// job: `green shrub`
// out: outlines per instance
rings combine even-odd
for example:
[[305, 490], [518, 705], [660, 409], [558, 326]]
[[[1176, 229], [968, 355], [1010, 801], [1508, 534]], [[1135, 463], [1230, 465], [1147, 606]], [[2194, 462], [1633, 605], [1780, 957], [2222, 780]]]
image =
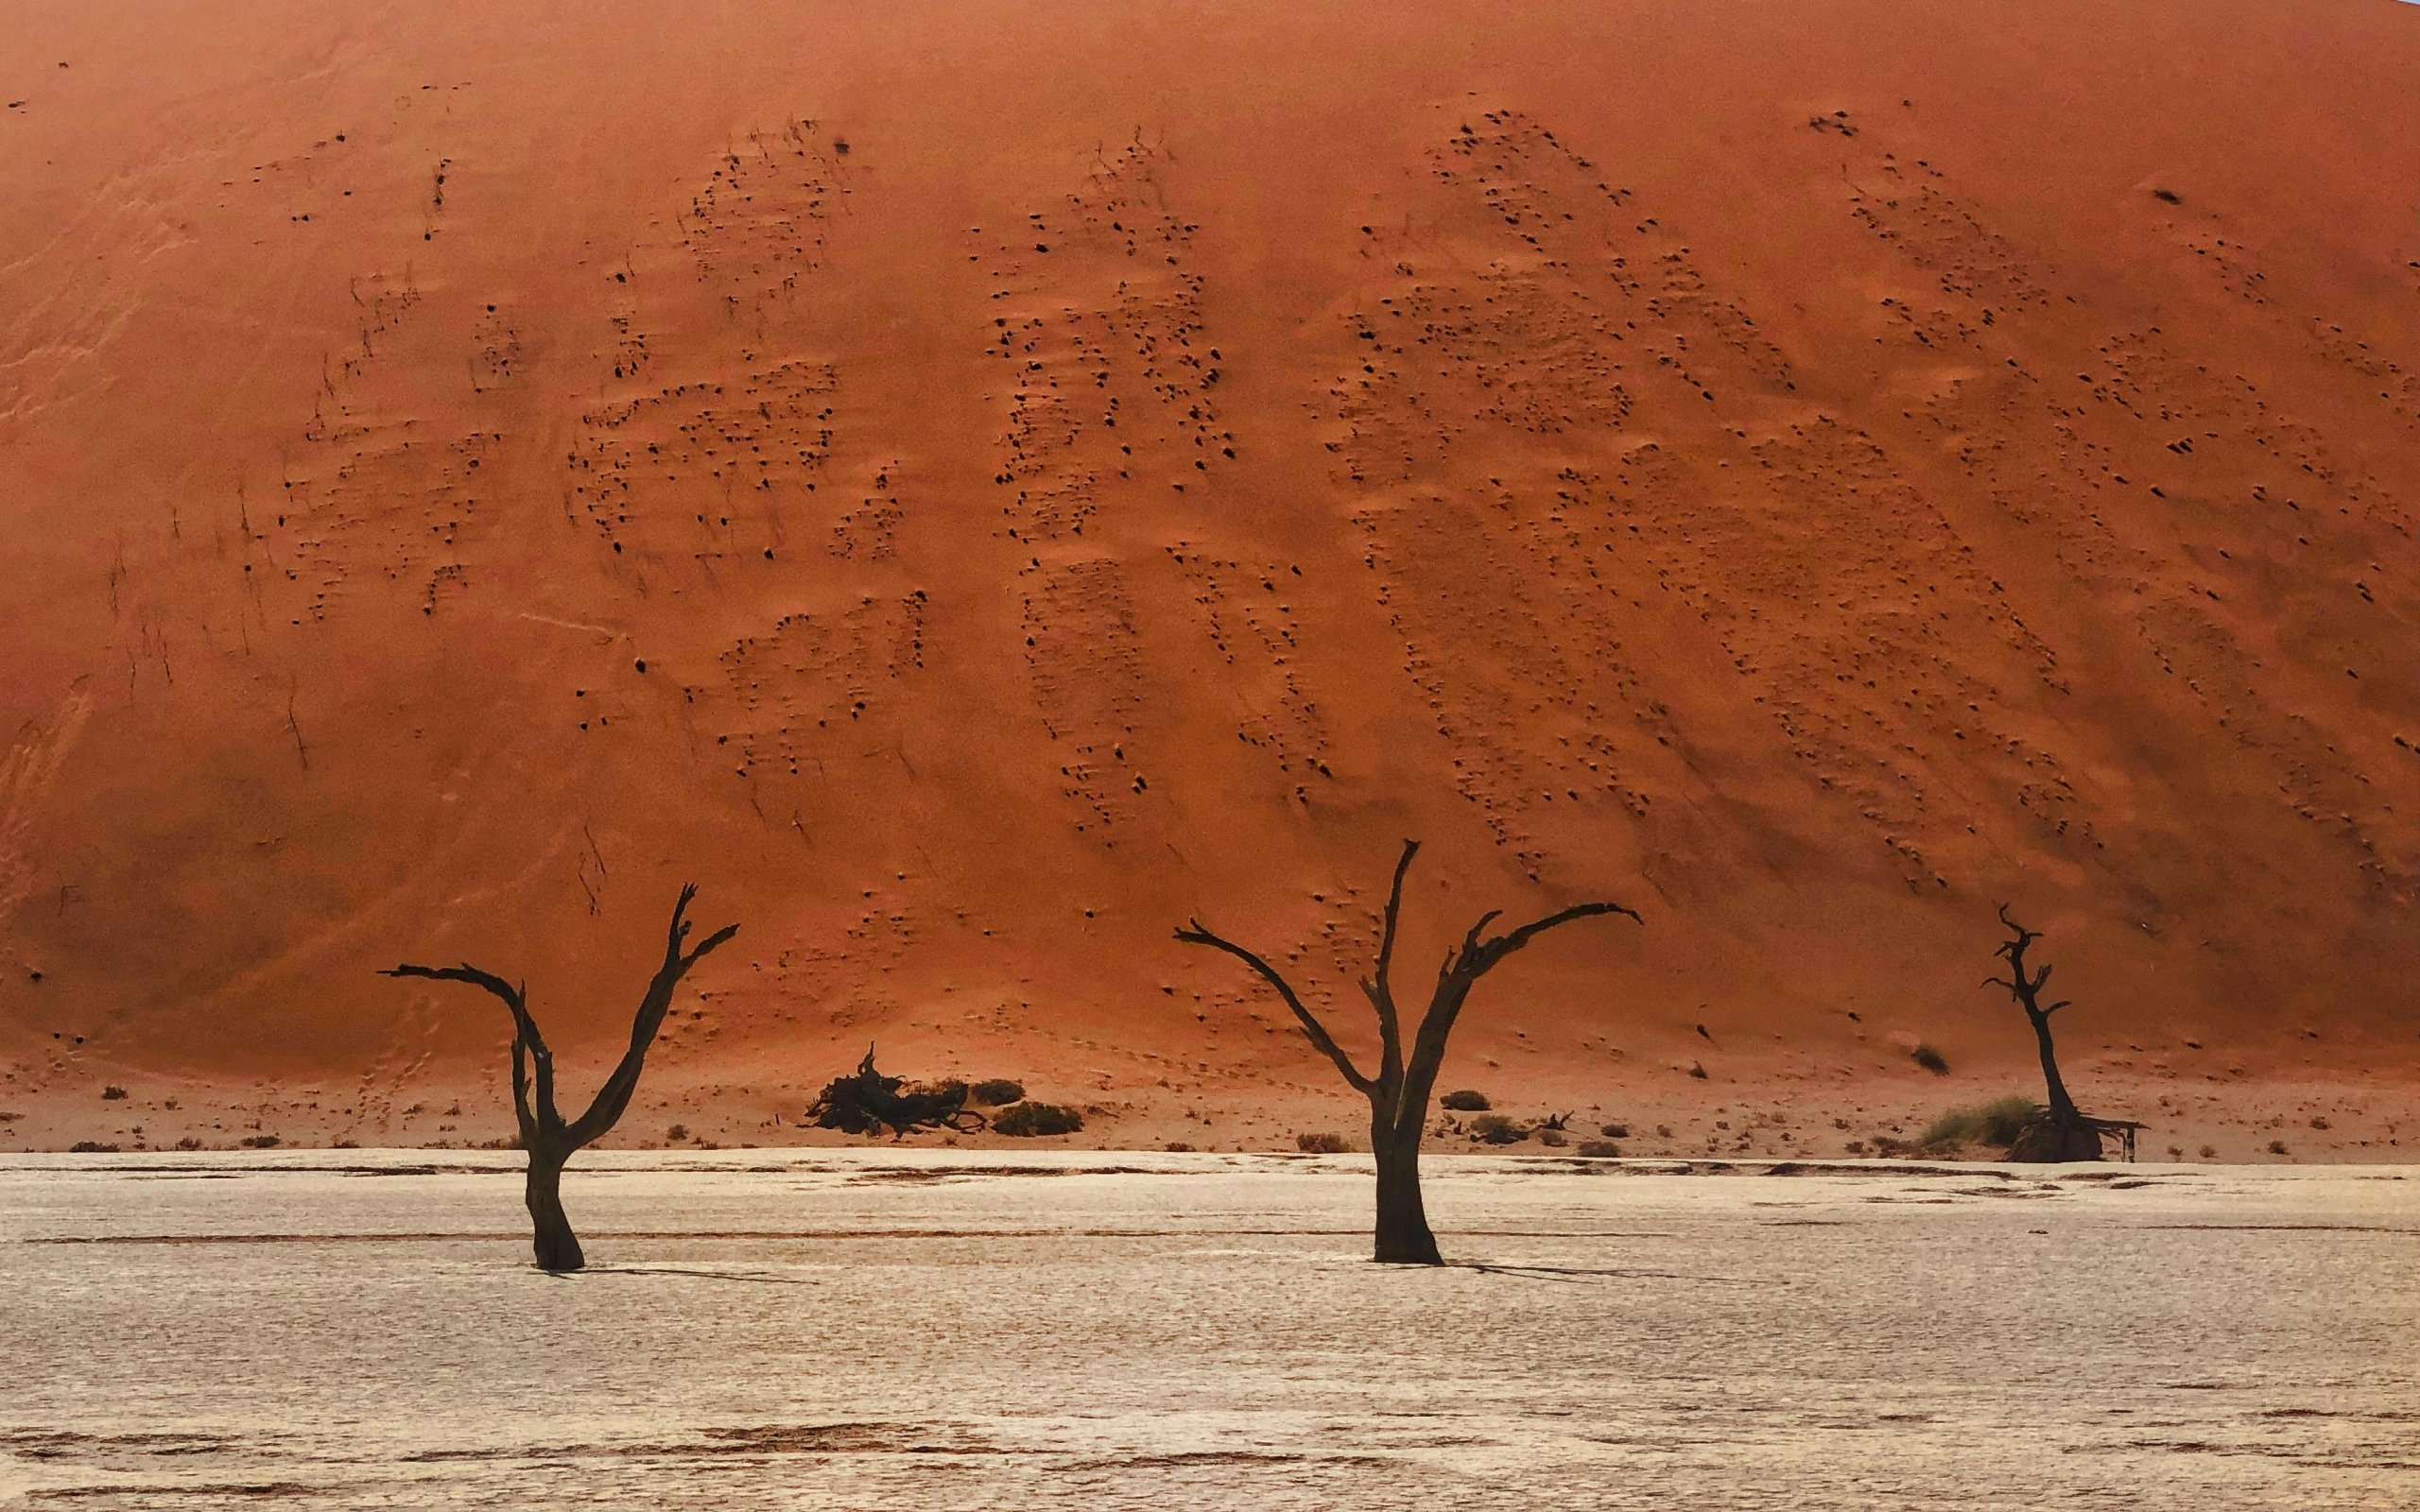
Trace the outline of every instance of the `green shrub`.
[[1612, 1140], [1599, 1139], [1584, 1141], [1579, 1145], [1577, 1153], [1581, 1156], [1595, 1159], [1618, 1158], [1621, 1154], [1621, 1147]]
[[1463, 1089], [1446, 1092], [1439, 1101], [1442, 1108], [1451, 1110], [1461, 1111], [1483, 1112], [1491, 1108], [1491, 1101], [1482, 1093], [1474, 1090]]
[[1502, 1115], [1488, 1113], [1474, 1119], [1470, 1126], [1472, 1135], [1479, 1141], [1491, 1144], [1508, 1144], [1521, 1142], [1529, 1137], [1530, 1131], [1525, 1125]]
[[994, 1118], [991, 1127], [1001, 1134], [1022, 1138], [1063, 1135], [1079, 1131], [1083, 1124], [1081, 1114], [1072, 1107], [1028, 1101], [1005, 1108]]
[[283, 1143], [281, 1137], [274, 1134], [260, 1134], [242, 1138], [238, 1143], [244, 1148], [263, 1149], [275, 1148]]
[[1193, 1153], [1196, 1149], [1191, 1143], [1184, 1142], [1168, 1142], [1165, 1146], [1165, 1152], [1169, 1153]]
[[981, 1106], [1003, 1107], [1022, 1101], [1025, 1096], [1025, 1090], [1022, 1084], [1011, 1078], [988, 1078], [975, 1083], [971, 1090], [972, 1100]]
[[185, 1136], [177, 1141], [174, 1147], [181, 1151], [198, 1151], [203, 1147], [202, 1143], [197, 1136]]
[[86, 1140], [77, 1142], [70, 1146], [69, 1153], [118, 1153], [120, 1148], [117, 1144]]
[[1296, 1142], [1298, 1150], [1305, 1153], [1325, 1154], [1340, 1154], [1348, 1152], [1349, 1146], [1341, 1135], [1333, 1132], [1297, 1133]]
[[1629, 1137], [1631, 1132], [1627, 1124], [1616, 1122], [1604, 1124], [1599, 1132], [1607, 1139], [1616, 1140]]
[[2012, 1145], [2025, 1125], [2042, 1116], [2046, 1109], [2024, 1095], [2010, 1094], [1979, 1107], [1952, 1110], [1932, 1121], [1916, 1143], [1921, 1146], [1980, 1144], [2005, 1149]]
[[1564, 1147], [1569, 1142], [1564, 1130], [1550, 1126], [1542, 1126], [1535, 1131], [1535, 1136], [1541, 1144], [1549, 1147], [1558, 1148]]

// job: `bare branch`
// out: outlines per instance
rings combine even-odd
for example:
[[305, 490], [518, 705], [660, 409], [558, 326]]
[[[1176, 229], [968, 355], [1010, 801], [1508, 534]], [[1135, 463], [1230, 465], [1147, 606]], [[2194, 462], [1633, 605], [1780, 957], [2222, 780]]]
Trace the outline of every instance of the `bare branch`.
[[2016, 937], [2002, 945], [2001, 950], [2005, 952], [2013, 949], [2020, 952], [2041, 937], [2039, 932], [2029, 930], [2014, 919], [2010, 914], [2008, 906], [2005, 902], [1996, 905], [1999, 921]]
[[1627, 917], [1643, 925], [1643, 919], [1633, 909], [1612, 902], [1592, 902], [1577, 904], [1513, 930], [1487, 945], [1493, 954], [1490, 963], [1522, 948], [1536, 936], [1549, 930], [1582, 919], [1613, 915]]
[[511, 1046], [511, 1086], [518, 1130], [525, 1149], [535, 1143], [537, 1125], [531, 1109], [529, 1076], [526, 1038], [518, 1033], [517, 1026]]
[[1500, 915], [1500, 910], [1486, 913], [1470, 928], [1461, 948], [1449, 954], [1435, 994], [1417, 1033], [1409, 1064], [1399, 1121], [1425, 1120], [1427, 1091], [1442, 1062], [1447, 1040], [1476, 981], [1508, 955], [1547, 931], [1582, 919], [1618, 914], [1644, 924], [1637, 912], [1608, 901], [1577, 904], [1491, 939], [1482, 938], [1486, 925]]
[[464, 963], [454, 967], [437, 968], [406, 963], [377, 973], [398, 978], [410, 977], [460, 982], [477, 986], [503, 1000], [517, 1017], [522, 1007], [520, 996], [512, 986], [501, 977]]
[[[560, 1130], [562, 1124], [554, 1100], [554, 1081], [551, 1053], [526, 1005], [526, 984], [517, 988], [497, 975], [464, 963], [451, 968], [434, 968], [406, 963], [379, 974], [458, 982], [476, 986], [504, 1001], [515, 1023], [513, 1085], [516, 1115], [526, 1144], [541, 1133]], [[536, 1103], [531, 1104], [527, 1075], [521, 1063], [525, 1046], [536, 1071]]]
[[1399, 1016], [1392, 993], [1390, 971], [1398, 930], [1405, 880], [1421, 845], [1417, 839], [1407, 839], [1392, 878], [1388, 900], [1384, 909], [1381, 939], [1373, 978], [1363, 986], [1379, 1022], [1382, 1061], [1379, 1080], [1391, 1086], [1399, 1082], [1402, 1071], [1402, 1046]]
[[1315, 1015], [1303, 1004], [1293, 988], [1272, 966], [1249, 949], [1218, 936], [1195, 919], [1174, 933], [1177, 940], [1219, 950], [1243, 962], [1273, 988], [1296, 1018], [1307, 1039], [1338, 1068], [1349, 1084], [1366, 1095], [1375, 1095], [1378, 1082], [1361, 1073]]
[[638, 1083], [647, 1055], [668, 1010], [679, 983], [698, 961], [736, 934], [736, 923], [718, 929], [693, 951], [681, 950], [690, 929], [683, 914], [696, 890], [696, 884], [683, 885], [667, 932], [666, 959], [654, 977], [634, 1018], [630, 1046], [585, 1112], [566, 1127], [576, 1145], [585, 1145], [611, 1129], [624, 1113]]

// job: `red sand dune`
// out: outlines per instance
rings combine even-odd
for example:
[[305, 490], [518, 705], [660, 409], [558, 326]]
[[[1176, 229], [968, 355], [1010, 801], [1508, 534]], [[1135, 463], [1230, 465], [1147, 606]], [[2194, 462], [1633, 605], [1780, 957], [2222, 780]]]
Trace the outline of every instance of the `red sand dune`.
[[[1168, 938], [1193, 912], [1292, 961], [1357, 1036], [1351, 984], [1398, 840], [1427, 838], [1409, 901], [1413, 977], [1474, 915], [1612, 896], [1646, 917], [1563, 931], [1488, 981], [1447, 1074], [1518, 1100], [1672, 1110], [1915, 1108], [2031, 1080], [2022, 1021], [1983, 990], [2000, 899], [2049, 936], [2080, 1097], [2169, 1128], [2281, 1119], [2302, 1147], [2383, 1155], [2418, 1083], [2420, 233], [2413, 225], [2420, 10], [2377, 0], [2295, 4], [1164, 5], [26, 4], [0, 31], [0, 1096], [5, 1145], [260, 1125], [374, 1139], [436, 1138], [429, 1088], [473, 1090], [455, 1139], [499, 1132], [502, 1018], [485, 999], [373, 976], [397, 959], [470, 959], [522, 974], [565, 1058], [602, 1065], [651, 964], [677, 884], [743, 933], [701, 971], [649, 1089], [737, 1138], [878, 1038], [896, 1070], [1008, 1070], [1109, 1109], [1102, 1141], [1284, 1126], [1332, 1078], [1233, 965]], [[1955, 1087], [1907, 1060], [1918, 1040], [1943, 1049]]]

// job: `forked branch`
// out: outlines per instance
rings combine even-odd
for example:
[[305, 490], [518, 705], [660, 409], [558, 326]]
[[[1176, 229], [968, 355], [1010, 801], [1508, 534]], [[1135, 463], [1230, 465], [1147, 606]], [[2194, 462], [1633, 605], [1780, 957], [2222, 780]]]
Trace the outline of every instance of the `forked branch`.
[[1583, 919], [1617, 914], [1643, 924], [1641, 917], [1633, 909], [1613, 902], [1591, 902], [1576, 904], [1491, 938], [1484, 932], [1501, 911], [1489, 911], [1469, 928], [1462, 942], [1445, 955], [1433, 999], [1417, 1033], [1410, 1059], [1414, 1078], [1419, 1080], [1424, 1070], [1431, 1076], [1442, 1059], [1445, 1043], [1475, 982], [1509, 955], [1548, 931]]
[[671, 1005], [675, 988], [696, 963], [735, 935], [737, 924], [728, 925], [709, 936], [694, 950], [682, 949], [692, 928], [683, 915], [697, 889], [695, 884], [686, 884], [680, 893], [668, 929], [665, 960], [651, 980], [648, 992], [634, 1017], [630, 1046], [585, 1112], [568, 1127], [576, 1143], [585, 1145], [611, 1129], [625, 1111], [639, 1081], [646, 1057]]
[[[677, 985], [700, 960], [736, 935], [736, 924], [723, 927], [692, 949], [683, 949], [692, 928], [684, 914], [697, 890], [694, 883], [682, 887], [667, 933], [666, 954], [634, 1017], [629, 1047], [588, 1108], [577, 1120], [566, 1123], [557, 1108], [552, 1054], [527, 1005], [526, 988], [469, 964], [440, 968], [406, 963], [380, 973], [390, 976], [458, 982], [478, 987], [504, 1002], [514, 1021], [513, 1078], [516, 1117], [526, 1145], [544, 1139], [579, 1149], [608, 1132], [625, 1112], [643, 1070], [644, 1060], [669, 1009]], [[534, 1073], [534, 1090], [524, 1058]]]

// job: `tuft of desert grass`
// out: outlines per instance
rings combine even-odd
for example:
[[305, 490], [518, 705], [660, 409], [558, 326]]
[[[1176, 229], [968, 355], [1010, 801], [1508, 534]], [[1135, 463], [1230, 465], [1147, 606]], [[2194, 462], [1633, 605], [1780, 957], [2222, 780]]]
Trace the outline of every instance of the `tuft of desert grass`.
[[1975, 1144], [2009, 1148], [2026, 1125], [2044, 1115], [2042, 1106], [2020, 1094], [2010, 1094], [1979, 1106], [1945, 1112], [1930, 1124], [1915, 1143], [1920, 1147]]

